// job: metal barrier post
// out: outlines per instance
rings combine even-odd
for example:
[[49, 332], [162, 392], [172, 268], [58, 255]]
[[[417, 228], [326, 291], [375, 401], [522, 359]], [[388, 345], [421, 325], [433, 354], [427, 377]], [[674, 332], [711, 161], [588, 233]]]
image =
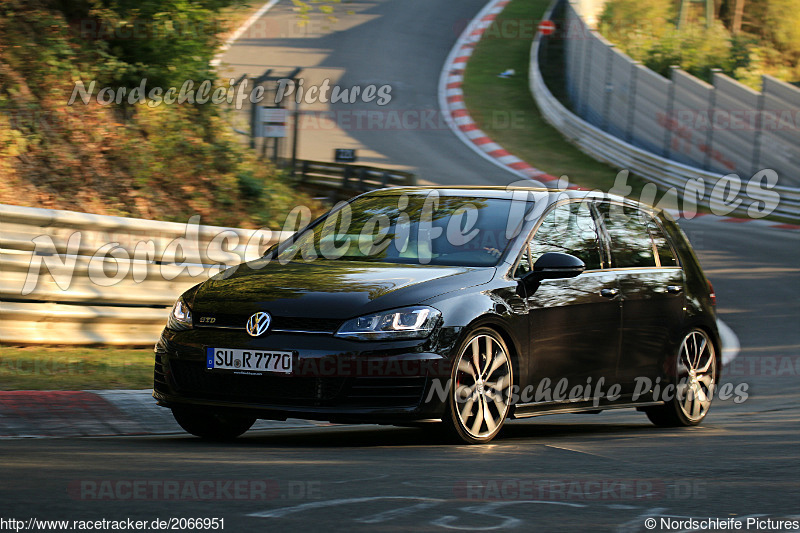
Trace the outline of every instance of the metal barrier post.
[[630, 143], [633, 137], [633, 129], [636, 106], [637, 86], [639, 65], [639, 61], [633, 61], [631, 67], [631, 80], [629, 94], [629, 102], [626, 131], [626, 141]]
[[672, 134], [672, 126], [675, 91], [675, 83], [672, 79], [675, 71], [680, 67], [673, 65], [669, 68], [671, 72], [669, 84], [667, 102], [667, 106], [665, 112], [665, 127], [664, 142], [662, 150], [662, 155], [669, 159], [671, 150], [670, 145]]
[[606, 132], [609, 129], [608, 124], [609, 122], [608, 115], [610, 108], [611, 97], [613, 90], [612, 79], [613, 61], [615, 45], [611, 44], [608, 48], [608, 56], [606, 68], [606, 74], [604, 90], [603, 128]]
[[762, 90], [758, 99], [758, 103], [754, 136], [754, 145], [751, 168], [752, 166], [752, 175], [759, 171], [759, 163], [763, 133], [763, 115], [765, 110], [766, 90], [766, 85], [763, 80], [763, 75], [762, 78]]

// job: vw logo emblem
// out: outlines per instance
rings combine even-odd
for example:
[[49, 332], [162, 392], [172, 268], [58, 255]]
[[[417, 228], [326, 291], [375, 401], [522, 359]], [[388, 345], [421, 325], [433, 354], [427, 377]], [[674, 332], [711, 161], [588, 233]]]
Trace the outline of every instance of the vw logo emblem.
[[271, 321], [271, 317], [269, 313], [265, 312], [258, 312], [249, 317], [246, 326], [247, 332], [252, 336], [259, 336], [265, 333], [269, 328]]

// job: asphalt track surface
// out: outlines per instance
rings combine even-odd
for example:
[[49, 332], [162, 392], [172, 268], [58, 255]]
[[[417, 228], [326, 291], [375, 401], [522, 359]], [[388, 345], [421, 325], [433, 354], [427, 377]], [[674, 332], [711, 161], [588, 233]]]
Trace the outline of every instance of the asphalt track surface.
[[[396, 531], [499, 530], [550, 531], [646, 531], [646, 518], [786, 519], [800, 515], [800, 468], [797, 463], [800, 446], [800, 332], [800, 233], [745, 224], [731, 224], [705, 217], [682, 223], [716, 289], [721, 317], [737, 333], [743, 349], [722, 381], [749, 386], [746, 402], [716, 401], [703, 426], [679, 430], [654, 428], [642, 414], [633, 411], [537, 418], [510, 422], [500, 439], [483, 446], [443, 446], [418, 429], [342, 426], [254, 431], [232, 444], [207, 443], [184, 435], [65, 439], [15, 439], [0, 441], [0, 518], [89, 520], [110, 519], [225, 518], [225, 531]], [[319, 38], [259, 39], [244, 37], [224, 58], [239, 70], [307, 58], [352, 83], [384, 80], [402, 86], [391, 105], [436, 108], [438, 72], [462, 25], [480, 9], [482, 1], [397, 0], [381, 2], [350, 2], [356, 12], [368, 14], [361, 25]], [[377, 162], [390, 160], [443, 184], [508, 183], [517, 179], [476, 156], [446, 129], [433, 131], [339, 132], [335, 142], [351, 141]], [[147, 497], [129, 491], [132, 479], [152, 486]], [[283, 2], [265, 17], [289, 16]], [[177, 481], [180, 491], [166, 497], [163, 488]]]
[[303, 67], [304, 87], [321, 84], [327, 79], [331, 88], [349, 89], [354, 86], [391, 85], [390, 102], [380, 106], [379, 98], [367, 103], [358, 98], [354, 103], [302, 102], [298, 154], [301, 159], [331, 160], [335, 148], [355, 148], [361, 163], [409, 169], [426, 181], [446, 185], [508, 184], [519, 179], [471, 151], [450, 131], [439, 109], [437, 87], [443, 64], [458, 36], [486, 2], [482, 0], [409, 0], [381, 2], [350, 2], [337, 9], [338, 23], [328, 25], [323, 18], [314, 17], [305, 28], [297, 28], [297, 17], [289, 2], [283, 0], [239, 38], [223, 58], [222, 72], [238, 78], [242, 74], [259, 75], [270, 67], [278, 74], [294, 67]]

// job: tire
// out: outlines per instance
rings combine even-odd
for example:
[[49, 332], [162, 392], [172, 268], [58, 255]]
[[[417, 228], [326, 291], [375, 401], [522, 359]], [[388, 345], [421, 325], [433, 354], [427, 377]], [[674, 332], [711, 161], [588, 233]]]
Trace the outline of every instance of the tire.
[[659, 427], [676, 427], [695, 426], [701, 423], [708, 414], [716, 385], [717, 360], [714, 345], [709, 336], [703, 329], [695, 328], [685, 334], [676, 355], [676, 373], [675, 377], [676, 393], [664, 405], [646, 409], [645, 412], [651, 422]]
[[513, 381], [513, 368], [507, 346], [498, 333], [491, 328], [478, 328], [470, 333], [459, 347], [452, 371], [446, 409], [442, 429], [453, 440], [470, 444], [477, 444], [489, 442], [499, 433], [510, 411], [511, 395]]
[[183, 429], [193, 435], [208, 440], [223, 441], [232, 440], [246, 432], [255, 423], [256, 419], [251, 417], [238, 417], [211, 411], [201, 411], [195, 408], [181, 407], [173, 407], [172, 411], [174, 418]]

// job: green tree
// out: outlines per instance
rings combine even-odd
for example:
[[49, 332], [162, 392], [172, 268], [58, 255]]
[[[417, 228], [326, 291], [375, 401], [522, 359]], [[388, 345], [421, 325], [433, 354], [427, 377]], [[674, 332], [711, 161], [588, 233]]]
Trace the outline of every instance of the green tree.
[[[794, 82], [800, 81], [800, 0], [722, 0], [719, 7], [720, 19], [707, 23], [700, 4], [694, 5], [686, 0], [674, 3], [657, 0], [609, 0], [600, 19], [600, 32], [628, 55], [663, 75], [668, 76], [671, 65], [677, 65], [692, 74], [709, 82], [712, 68], [720, 68], [727, 74], [755, 89], [760, 89], [762, 75], [769, 74], [785, 81]], [[681, 25], [676, 24], [675, 11], [679, 5], [683, 5]], [[736, 14], [736, 10], [744, 10], [740, 18]]]

